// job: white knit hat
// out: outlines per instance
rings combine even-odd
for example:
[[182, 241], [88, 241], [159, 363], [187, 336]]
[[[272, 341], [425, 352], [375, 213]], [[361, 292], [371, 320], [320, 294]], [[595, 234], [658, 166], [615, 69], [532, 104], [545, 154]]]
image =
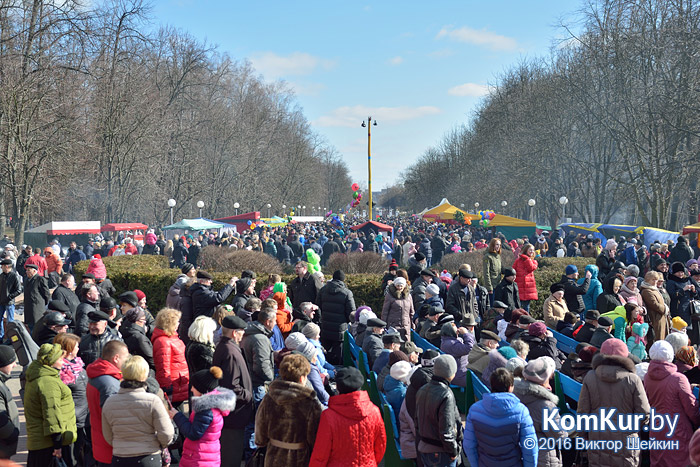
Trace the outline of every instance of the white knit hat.
[[289, 334], [285, 341], [285, 345], [287, 349], [292, 350], [296, 350], [300, 344], [304, 342], [308, 342], [308, 339], [300, 332], [294, 332]]
[[366, 325], [368, 320], [370, 319], [377, 318], [377, 315], [370, 309], [365, 309], [360, 312], [359, 321], [361, 324]]
[[523, 368], [527, 362], [520, 357], [513, 357], [508, 360], [506, 364], [506, 369], [510, 371], [512, 373], [518, 368]]
[[672, 346], [669, 342], [663, 341], [656, 341], [651, 347], [649, 351], [649, 355], [651, 360], [655, 360], [667, 362], [672, 362], [675, 354]]
[[679, 332], [673, 332], [668, 334], [664, 341], [670, 343], [673, 349], [673, 355], [678, 352], [681, 348], [688, 345], [689, 339], [687, 334]]
[[390, 376], [396, 380], [408, 385], [409, 381], [408, 380], [411, 373], [411, 363], [404, 361], [398, 361], [391, 366], [390, 371]]
[[635, 367], [635, 372], [640, 379], [644, 380], [644, 378], [647, 373], [649, 366], [649, 362], [641, 362], [643, 363], [636, 364]]

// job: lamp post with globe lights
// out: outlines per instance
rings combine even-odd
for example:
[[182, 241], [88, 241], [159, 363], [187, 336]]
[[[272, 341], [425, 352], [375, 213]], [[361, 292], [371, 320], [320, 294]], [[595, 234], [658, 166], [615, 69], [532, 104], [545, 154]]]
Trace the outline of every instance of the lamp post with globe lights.
[[475, 209], [475, 213], [478, 213], [478, 211], [480, 204], [477, 202], [475, 202], [474, 205]]
[[501, 205], [503, 209], [503, 213], [505, 216], [506, 212], [506, 208], [508, 204], [507, 201], [503, 200], [501, 203]]
[[282, 207], [282, 216], [280, 217], [285, 217], [286, 215], [286, 208], [287, 208], [286, 204], [283, 204]]
[[238, 209], [240, 208], [240, 204], [237, 202], [235, 202], [233, 206], [234, 206], [235, 211], [235, 215], [238, 215]]
[[174, 211], [173, 211], [175, 206], [177, 205], [176, 200], [171, 198], [172, 199], [168, 199], [167, 204], [170, 209], [170, 224], [172, 225], [174, 222]]
[[566, 203], [567, 205], [569, 201], [567, 197], [565, 196], [563, 196], [559, 198], [559, 202], [562, 206], [562, 219], [564, 219], [566, 218], [565, 213], [565, 209]]
[[199, 209], [199, 217], [202, 218], [202, 210], [204, 206], [204, 202], [201, 200], [199, 200], [196, 205]]
[[530, 221], [532, 221], [533, 213], [534, 208], [536, 204], [536, 200], [534, 199], [529, 199], [527, 203], [529, 207], [530, 213], [529, 211], [530, 217]]
[[269, 203], [268, 202], [266, 206], [268, 211], [268, 216], [266, 217], [270, 218], [270, 214], [271, 204]]

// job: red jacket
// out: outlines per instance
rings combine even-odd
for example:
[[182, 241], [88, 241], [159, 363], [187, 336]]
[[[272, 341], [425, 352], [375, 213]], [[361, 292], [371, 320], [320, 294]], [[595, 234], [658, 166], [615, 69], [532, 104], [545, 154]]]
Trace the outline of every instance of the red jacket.
[[185, 344], [181, 341], [176, 333], [169, 337], [161, 328], [155, 328], [151, 338], [153, 345], [153, 355], [156, 368], [156, 378], [161, 388], [165, 390], [172, 387], [172, 402], [180, 402], [188, 399], [189, 379], [189, 375], [187, 363], [185, 357]]
[[138, 255], [138, 250], [136, 246], [132, 243], [127, 243], [125, 246], [125, 253], [127, 254], [134, 255]]
[[343, 467], [376, 467], [381, 461], [384, 455], [386, 446], [386, 434], [383, 421], [379, 409], [370, 401], [366, 391], [357, 391], [349, 393], [330, 397], [328, 409], [322, 413], [314, 447], [309, 466], [314, 467], [326, 466]]
[[47, 262], [43, 257], [38, 254], [34, 254], [34, 255], [28, 258], [25, 262], [25, 266], [32, 264], [36, 265], [38, 269], [37, 271], [39, 276], [46, 276], [46, 272], [48, 268]]
[[538, 295], [534, 273], [534, 272], [538, 267], [538, 262], [525, 255], [521, 254], [512, 265], [516, 272], [516, 282], [518, 286], [520, 300], [538, 300]]
[[89, 379], [86, 391], [89, 413], [91, 429], [92, 449], [93, 456], [96, 461], [106, 464], [110, 464], [112, 460], [112, 446], [107, 443], [102, 433], [102, 407], [109, 396], [118, 393], [120, 382], [122, 378], [121, 371], [110, 362], [100, 358], [86, 367], [86, 372]]

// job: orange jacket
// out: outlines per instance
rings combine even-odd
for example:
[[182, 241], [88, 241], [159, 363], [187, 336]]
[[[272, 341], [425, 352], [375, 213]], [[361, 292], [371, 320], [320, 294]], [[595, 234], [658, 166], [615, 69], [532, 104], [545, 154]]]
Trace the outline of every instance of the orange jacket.
[[55, 272], [60, 275], [62, 273], [62, 269], [63, 263], [59, 256], [55, 254], [51, 248], [45, 248], [44, 252], [47, 265], [47, 273]]

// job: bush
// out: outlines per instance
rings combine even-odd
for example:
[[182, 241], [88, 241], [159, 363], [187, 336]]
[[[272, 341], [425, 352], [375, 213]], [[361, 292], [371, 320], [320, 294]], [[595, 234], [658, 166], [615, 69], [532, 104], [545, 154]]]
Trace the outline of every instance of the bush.
[[388, 270], [389, 260], [384, 259], [378, 254], [371, 252], [352, 252], [347, 254], [339, 253], [332, 254], [323, 270], [328, 274], [332, 274], [336, 270], [341, 270], [347, 274], [382, 274]]
[[209, 271], [216, 271], [229, 273], [239, 275], [241, 271], [248, 269], [252, 270], [259, 274], [283, 274], [284, 272], [282, 265], [277, 259], [265, 253], [259, 251], [227, 249], [211, 245], [206, 247], [201, 250], [199, 258], [200, 267]]
[[537, 258], [538, 264], [538, 269], [534, 272], [538, 293], [538, 300], [530, 302], [530, 312], [532, 316], [538, 319], [543, 319], [542, 313], [543, 303], [550, 294], [550, 286], [555, 283], [560, 281], [565, 272], [566, 266], [570, 264], [576, 265], [582, 278], [585, 274], [584, 270], [586, 265], [591, 264], [595, 264], [595, 258], [572, 258], [568, 257], [562, 258], [543, 257]]
[[[457, 274], [459, 266], [466, 263], [470, 265], [474, 273], [479, 279], [480, 283], [483, 283], [483, 259], [488, 249], [482, 249], [482, 250], [465, 253], [453, 253], [444, 255], [441, 261], [437, 267], [441, 270], [445, 269], [453, 275]], [[501, 257], [502, 268], [511, 267], [515, 258], [511, 250], [502, 250]]]

